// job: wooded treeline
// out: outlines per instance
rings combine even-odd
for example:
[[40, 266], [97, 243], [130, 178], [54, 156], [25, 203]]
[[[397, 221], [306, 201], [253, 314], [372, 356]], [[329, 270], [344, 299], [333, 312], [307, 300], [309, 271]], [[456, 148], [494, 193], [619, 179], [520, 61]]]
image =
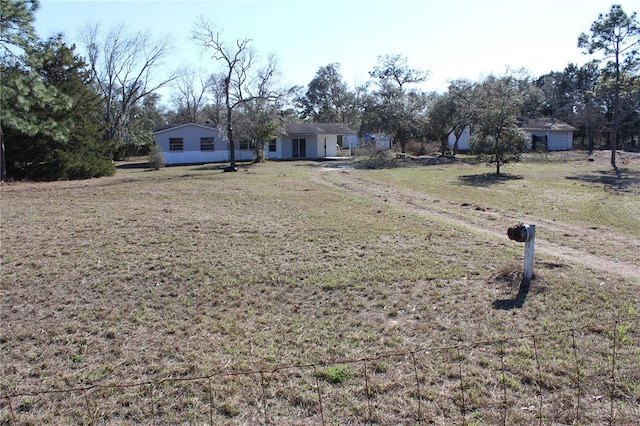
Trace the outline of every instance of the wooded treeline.
[[[616, 148], [637, 149], [640, 126], [640, 26], [635, 12], [628, 16], [617, 4], [596, 19], [585, 33], [576, 35], [577, 49], [599, 58], [581, 65], [569, 63], [565, 69], [534, 77], [523, 70], [507, 70], [503, 76], [490, 75], [481, 81], [453, 80], [444, 94], [420, 90], [420, 84], [429, 78], [429, 71], [412, 68], [407, 57], [395, 54], [380, 55], [367, 83], [351, 89], [342, 76], [338, 62], [322, 66], [306, 87], [285, 87], [279, 82], [276, 58], [259, 61], [249, 39], [225, 41], [221, 30], [204, 20], [194, 24], [193, 38], [210, 56], [203, 68], [166, 71], [161, 63], [173, 49], [168, 38], [154, 38], [149, 32], [131, 31], [122, 26], [105, 30], [98, 26], [86, 26], [82, 32], [83, 48], [68, 45], [61, 36], [39, 41], [32, 26], [39, 0], [2, 0], [0, 45], [2, 133], [2, 179], [78, 179], [114, 174], [113, 160], [145, 153], [153, 143], [151, 129], [164, 125], [192, 122], [219, 124], [230, 140], [253, 140], [260, 161], [263, 146], [280, 132], [284, 123], [300, 121], [344, 123], [361, 134], [389, 133], [402, 152], [424, 153], [428, 143], [437, 143], [442, 154], [454, 154], [447, 145], [450, 133], [459, 138], [466, 126], [472, 127], [472, 149], [500, 163], [521, 152], [527, 142], [517, 125], [520, 118], [552, 117], [577, 127], [574, 144], [590, 149], [611, 148], [614, 167]], [[170, 102], [162, 104], [158, 89], [171, 87]]]

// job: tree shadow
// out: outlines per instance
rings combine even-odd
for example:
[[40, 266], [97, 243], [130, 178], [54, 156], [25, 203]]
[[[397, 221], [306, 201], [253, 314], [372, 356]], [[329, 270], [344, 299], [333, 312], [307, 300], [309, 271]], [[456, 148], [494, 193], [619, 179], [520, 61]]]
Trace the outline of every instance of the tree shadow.
[[601, 170], [574, 176], [567, 176], [566, 179], [592, 184], [599, 184], [604, 186], [608, 190], [614, 192], [627, 192], [640, 193], [640, 171], [634, 171], [624, 168], [619, 168], [617, 167], [610, 170]]
[[494, 301], [492, 305], [493, 309], [506, 310], [521, 309], [525, 302], [530, 290], [530, 282], [523, 278], [522, 282], [520, 283], [519, 290], [515, 297], [511, 299], [499, 299]]
[[150, 164], [146, 161], [142, 162], [127, 162], [120, 164], [116, 165], [116, 169], [151, 169]]
[[473, 186], [485, 186], [501, 184], [515, 180], [523, 179], [523, 176], [504, 173], [499, 174], [493, 173], [486, 173], [482, 174], [466, 175], [458, 177], [459, 182], [464, 185]]

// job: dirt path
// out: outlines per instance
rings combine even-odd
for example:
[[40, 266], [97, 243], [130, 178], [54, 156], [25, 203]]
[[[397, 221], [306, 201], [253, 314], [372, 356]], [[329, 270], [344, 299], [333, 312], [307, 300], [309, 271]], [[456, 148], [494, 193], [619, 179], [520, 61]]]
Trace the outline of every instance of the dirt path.
[[[505, 224], [514, 224], [519, 222], [534, 223], [538, 229], [543, 228], [551, 235], [571, 235], [573, 240], [589, 241], [591, 246], [604, 247], [614, 244], [621, 245], [635, 252], [640, 252], [640, 240], [634, 238], [606, 233], [593, 229], [578, 227], [505, 211], [490, 210], [477, 205], [453, 203], [424, 193], [381, 183], [358, 179], [347, 169], [319, 168], [313, 172], [313, 180], [318, 183], [356, 195], [392, 205], [411, 212], [463, 227], [498, 238], [507, 239]], [[640, 284], [640, 265], [599, 254], [595, 254], [536, 236], [536, 252], [556, 257], [570, 264], [579, 264], [591, 269], [608, 274], [614, 274], [633, 282]]]

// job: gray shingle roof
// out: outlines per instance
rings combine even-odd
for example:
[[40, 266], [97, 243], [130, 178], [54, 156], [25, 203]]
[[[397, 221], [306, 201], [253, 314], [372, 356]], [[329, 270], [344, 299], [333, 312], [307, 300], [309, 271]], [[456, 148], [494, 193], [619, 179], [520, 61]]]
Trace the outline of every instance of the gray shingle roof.
[[576, 128], [568, 124], [554, 118], [546, 117], [536, 118], [526, 119], [522, 118], [519, 120], [519, 124], [522, 130], [529, 131], [551, 130], [562, 131], [575, 131]]
[[207, 123], [204, 124], [200, 123], [185, 123], [183, 124], [177, 124], [165, 125], [157, 127], [153, 129], [153, 134], [162, 132], [176, 128], [194, 126], [216, 130], [219, 129], [216, 125]]
[[357, 133], [345, 125], [340, 123], [290, 123], [285, 126], [286, 134], [290, 136], [297, 135], [310, 135], [333, 134], [342, 135], [355, 134]]

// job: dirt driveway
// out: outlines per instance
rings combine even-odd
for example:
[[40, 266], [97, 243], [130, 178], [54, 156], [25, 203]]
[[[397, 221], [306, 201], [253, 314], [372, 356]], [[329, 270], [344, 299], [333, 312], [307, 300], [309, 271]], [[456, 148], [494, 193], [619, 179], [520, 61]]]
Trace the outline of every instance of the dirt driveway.
[[[537, 229], [536, 244], [536, 252], [555, 257], [569, 264], [578, 264], [610, 275], [614, 274], [631, 282], [640, 283], [640, 265], [631, 261], [626, 261], [602, 254], [600, 252], [616, 252], [615, 247], [624, 247], [632, 253], [640, 253], [640, 239], [627, 236], [613, 234], [596, 229], [568, 225], [528, 215], [522, 215], [502, 210], [486, 209], [476, 205], [455, 203], [424, 193], [358, 178], [354, 172], [347, 168], [335, 168], [319, 167], [313, 174], [314, 181], [349, 194], [389, 204], [406, 211], [432, 218], [509, 241], [505, 231], [507, 227], [519, 222], [535, 224]], [[538, 236], [544, 227], [544, 235], [553, 236], [553, 241]], [[577, 242], [586, 242], [584, 250]], [[608, 246], [611, 250], [597, 250]]]

